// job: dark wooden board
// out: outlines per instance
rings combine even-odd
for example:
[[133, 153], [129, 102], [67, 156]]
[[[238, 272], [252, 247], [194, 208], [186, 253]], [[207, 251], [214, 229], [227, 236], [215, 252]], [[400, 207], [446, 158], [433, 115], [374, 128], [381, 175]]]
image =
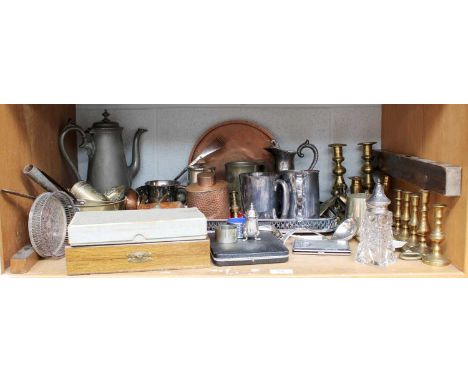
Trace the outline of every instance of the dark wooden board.
[[398, 154], [384, 150], [375, 150], [374, 167], [384, 173], [389, 175], [394, 178], [401, 179], [417, 186], [445, 196], [461, 196], [461, 166], [456, 166], [423, 159], [413, 156]]

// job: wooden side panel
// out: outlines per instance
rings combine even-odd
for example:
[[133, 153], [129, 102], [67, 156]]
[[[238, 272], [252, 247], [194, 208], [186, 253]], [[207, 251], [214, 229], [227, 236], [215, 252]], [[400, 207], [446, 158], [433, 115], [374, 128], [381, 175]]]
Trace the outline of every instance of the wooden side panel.
[[[58, 137], [60, 129], [64, 126], [69, 118], [75, 119], [75, 105], [0, 105], [0, 128], [1, 138], [0, 161], [0, 188], [7, 188], [34, 195], [44, 191], [21, 173], [23, 168], [27, 164], [32, 163], [46, 172], [66, 187], [70, 186], [74, 180], [71, 173], [62, 159], [58, 146]], [[0, 194], [0, 251], [0, 265], [6, 268], [9, 264], [10, 258], [29, 241], [27, 225], [28, 214], [32, 201], [4, 194]], [[67, 139], [71, 155], [76, 158], [76, 143], [71, 135]]]
[[[430, 203], [443, 203], [447, 205], [444, 228], [446, 233], [446, 239], [443, 245], [443, 249], [457, 267], [464, 271], [468, 270], [468, 244], [467, 240], [468, 228], [468, 214], [467, 203], [468, 177], [463, 175], [468, 169], [468, 105], [384, 105], [382, 109], [382, 148], [398, 153], [417, 156], [424, 159], [428, 159], [460, 166], [462, 167], [462, 193], [461, 197], [446, 197], [433, 193], [431, 194]], [[416, 191], [415, 186], [396, 180], [393, 185]]]

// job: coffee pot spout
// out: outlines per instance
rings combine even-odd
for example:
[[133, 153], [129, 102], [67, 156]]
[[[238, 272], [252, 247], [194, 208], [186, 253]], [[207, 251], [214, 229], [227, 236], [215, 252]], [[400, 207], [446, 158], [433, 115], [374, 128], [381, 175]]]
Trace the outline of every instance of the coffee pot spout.
[[140, 168], [140, 138], [143, 133], [147, 132], [147, 129], [145, 129], [139, 128], [136, 132], [134, 136], [133, 142], [132, 157], [132, 161], [130, 165], [129, 167], [128, 165], [128, 176], [130, 181], [130, 183], [137, 174]]

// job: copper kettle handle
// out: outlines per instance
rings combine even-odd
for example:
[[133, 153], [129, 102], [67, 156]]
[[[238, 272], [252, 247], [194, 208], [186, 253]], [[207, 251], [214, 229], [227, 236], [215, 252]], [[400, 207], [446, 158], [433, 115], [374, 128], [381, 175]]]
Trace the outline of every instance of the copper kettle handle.
[[315, 145], [311, 144], [308, 139], [305, 142], [300, 145], [297, 149], [297, 155], [302, 158], [304, 157], [304, 154], [302, 153], [303, 149], [307, 148], [311, 149], [314, 155], [313, 161], [308, 169], [309, 170], [313, 170], [318, 160], [319, 154], [318, 155], [318, 150]]

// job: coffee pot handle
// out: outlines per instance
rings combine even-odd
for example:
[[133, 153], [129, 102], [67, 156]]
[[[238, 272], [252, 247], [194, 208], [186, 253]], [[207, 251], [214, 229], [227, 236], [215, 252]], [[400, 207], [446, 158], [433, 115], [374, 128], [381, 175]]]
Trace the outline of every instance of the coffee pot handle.
[[78, 181], [82, 180], [79, 174], [78, 170], [75, 165], [70, 158], [66, 150], [64, 141], [67, 134], [72, 131], [77, 131], [81, 137], [82, 140], [79, 147], [85, 147], [86, 138], [86, 134], [84, 130], [73, 122], [69, 121], [62, 131], [59, 138], [59, 148], [63, 157], [72, 170], [74, 174]]
[[305, 142], [300, 145], [297, 149], [297, 155], [301, 158], [305, 157], [304, 156], [303, 152], [302, 154], [303, 149], [307, 148], [311, 149], [314, 155], [313, 161], [308, 169], [309, 170], [315, 169], [314, 168], [319, 158], [318, 150], [316, 146], [310, 143], [308, 139]]
[[[275, 191], [276, 191], [279, 184], [282, 187], [283, 191], [282, 209], [281, 216], [282, 220], [288, 216], [289, 209], [290, 193], [288, 185], [284, 180], [280, 179], [276, 179], [275, 182]], [[279, 218], [277, 216], [273, 216], [274, 220], [275, 219]]]

